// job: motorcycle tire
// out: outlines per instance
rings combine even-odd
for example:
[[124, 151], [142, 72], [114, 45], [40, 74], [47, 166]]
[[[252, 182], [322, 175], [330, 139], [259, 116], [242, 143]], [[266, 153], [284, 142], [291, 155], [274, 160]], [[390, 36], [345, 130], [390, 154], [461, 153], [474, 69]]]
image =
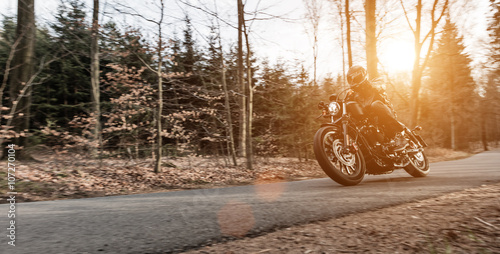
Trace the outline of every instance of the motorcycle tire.
[[410, 162], [404, 169], [407, 173], [414, 177], [423, 177], [427, 176], [430, 170], [429, 163], [428, 159], [423, 150], [420, 152], [407, 155]]
[[351, 186], [359, 184], [363, 180], [366, 170], [366, 164], [361, 149], [355, 149], [354, 153], [346, 154], [342, 152], [344, 138], [340, 128], [332, 126], [327, 126], [319, 129], [316, 133], [314, 139], [314, 152], [317, 160], [322, 169], [331, 179], [340, 184], [346, 186]]

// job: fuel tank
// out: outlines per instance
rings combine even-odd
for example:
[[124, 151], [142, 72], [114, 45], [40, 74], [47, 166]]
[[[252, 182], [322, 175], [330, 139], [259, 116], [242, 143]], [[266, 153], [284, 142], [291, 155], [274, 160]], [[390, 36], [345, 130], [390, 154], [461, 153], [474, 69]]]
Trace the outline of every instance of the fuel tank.
[[362, 108], [359, 103], [358, 103], [354, 101], [350, 101], [346, 103], [346, 106], [347, 112], [351, 114], [351, 116], [352, 116], [356, 118], [364, 116], [364, 113]]

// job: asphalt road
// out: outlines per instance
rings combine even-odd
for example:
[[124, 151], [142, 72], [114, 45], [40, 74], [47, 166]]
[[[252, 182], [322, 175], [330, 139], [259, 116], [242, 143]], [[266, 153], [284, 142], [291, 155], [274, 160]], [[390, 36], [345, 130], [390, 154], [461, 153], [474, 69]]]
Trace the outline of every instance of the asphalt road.
[[173, 252], [187, 248], [191, 248], [210, 241], [218, 241], [230, 235], [256, 234], [288, 226], [326, 219], [427, 198], [472, 187], [500, 182], [500, 152], [485, 152], [463, 160], [435, 163], [431, 164], [431, 173], [426, 178], [413, 178], [401, 169], [389, 175], [375, 176], [367, 176], [360, 185], [349, 187], [340, 186], [328, 178], [294, 182], [223, 188], [83, 199], [36, 202], [16, 204], [16, 247], [8, 245], [8, 204], [0, 204], [0, 227], [4, 230], [0, 235], [0, 253], [52, 253], [158, 253]]

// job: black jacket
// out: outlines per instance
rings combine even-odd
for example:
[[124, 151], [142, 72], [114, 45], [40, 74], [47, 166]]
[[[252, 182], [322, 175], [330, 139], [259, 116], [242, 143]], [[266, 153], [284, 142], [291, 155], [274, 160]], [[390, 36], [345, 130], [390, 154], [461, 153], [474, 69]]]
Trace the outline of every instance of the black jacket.
[[380, 101], [389, 107], [393, 114], [396, 115], [392, 105], [389, 101], [386, 94], [384, 89], [380, 86], [377, 86], [373, 83], [369, 81], [366, 81], [354, 88], [353, 88], [351, 93], [348, 99], [357, 101], [362, 107], [363, 109], [368, 111], [373, 102]]

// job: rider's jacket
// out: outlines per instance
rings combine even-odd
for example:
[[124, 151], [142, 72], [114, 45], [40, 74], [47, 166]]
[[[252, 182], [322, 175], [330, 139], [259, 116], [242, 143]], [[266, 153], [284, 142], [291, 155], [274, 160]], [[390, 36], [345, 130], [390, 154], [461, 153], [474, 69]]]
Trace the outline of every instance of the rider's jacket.
[[391, 110], [395, 114], [392, 104], [388, 101], [387, 95], [383, 86], [378, 83], [372, 82], [367, 80], [361, 84], [351, 90], [353, 91], [348, 95], [350, 99], [355, 100], [365, 109], [369, 108], [373, 102], [378, 100], [387, 105]]

